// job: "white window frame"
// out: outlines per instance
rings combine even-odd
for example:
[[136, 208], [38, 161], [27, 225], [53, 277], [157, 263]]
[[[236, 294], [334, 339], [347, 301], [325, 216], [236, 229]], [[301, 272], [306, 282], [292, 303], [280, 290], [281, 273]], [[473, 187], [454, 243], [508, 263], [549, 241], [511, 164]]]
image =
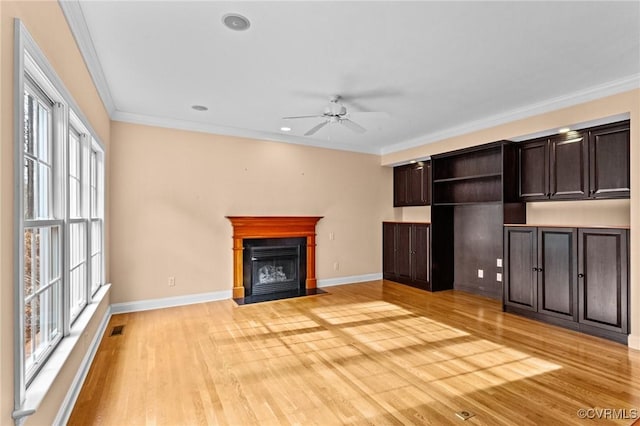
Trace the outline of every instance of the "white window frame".
[[[89, 175], [88, 162], [92, 151], [97, 152], [103, 162], [105, 150], [97, 135], [44, 55], [19, 19], [14, 19], [14, 241], [14, 416], [16, 424], [21, 424], [27, 416], [33, 414], [54, 382], [56, 377], [88, 323], [98, 303], [106, 295], [105, 285], [104, 262], [105, 252], [104, 243], [105, 229], [103, 209], [96, 219], [102, 221], [100, 244], [100, 272], [98, 285], [90, 283], [91, 271], [91, 243], [90, 228], [92, 220], [89, 203]], [[55, 324], [62, 328], [61, 338], [52, 343], [36, 367], [26, 371], [24, 339], [25, 322], [24, 271], [25, 255], [24, 251], [25, 229], [31, 227], [46, 227], [59, 226], [58, 240], [60, 265], [62, 322]], [[53, 103], [52, 135], [51, 139], [53, 162], [51, 177], [51, 206], [49, 218], [35, 217], [26, 221], [24, 214], [24, 92], [29, 80]], [[84, 243], [86, 299], [84, 308], [72, 317], [70, 313], [70, 275], [69, 271], [70, 245], [69, 236], [70, 224], [80, 220], [85, 224]], [[71, 218], [68, 199], [69, 190], [68, 159], [69, 133], [71, 125], [82, 134], [83, 159], [82, 180], [83, 206], [80, 218]], [[98, 181], [100, 188], [100, 205], [104, 207], [104, 168], [102, 164]], [[93, 309], [85, 309], [89, 305], [93, 305]]]
[[[47, 131], [49, 158], [49, 162], [45, 163], [40, 157], [39, 148], [34, 147], [34, 154], [29, 154], [24, 151], [24, 145], [21, 145], [22, 162], [18, 165], [24, 170], [25, 158], [33, 159], [35, 167], [34, 189], [37, 194], [34, 198], [34, 210], [32, 218], [24, 218], [24, 179], [20, 179], [20, 197], [22, 201], [21, 206], [23, 213], [23, 227], [19, 234], [19, 238], [22, 242], [24, 261], [24, 234], [27, 229], [45, 231], [43, 230], [58, 227], [58, 269], [60, 273], [60, 278], [49, 282], [47, 263], [40, 259], [40, 280], [47, 278], [47, 282], [40, 283], [40, 288], [28, 297], [24, 297], [25, 280], [24, 275], [24, 269], [21, 269], [21, 291], [20, 296], [22, 303], [18, 310], [22, 312], [21, 339], [24, 338], [24, 332], [26, 325], [24, 321], [27, 299], [32, 300], [38, 298], [42, 295], [46, 301], [51, 289], [58, 284], [60, 288], [60, 303], [64, 293], [64, 275], [61, 269], [64, 257], [62, 247], [64, 231], [64, 222], [60, 215], [60, 198], [63, 194], [56, 191], [62, 183], [58, 171], [63, 164], [61, 148], [54, 143], [56, 130], [65, 123], [64, 111], [61, 104], [56, 101], [60, 94], [52, 91], [47, 94], [37, 82], [25, 79], [22, 101], [24, 106], [24, 92], [28, 92], [35, 100], [47, 102], [50, 107], [50, 121]], [[32, 347], [32, 363], [27, 363], [24, 356], [25, 346], [23, 341], [20, 349], [23, 351], [23, 363], [22, 370], [27, 384], [39, 370], [44, 362], [60, 341], [64, 333], [64, 310], [61, 303], [57, 306], [59, 312], [55, 312], [59, 330], [54, 339], [46, 338], [47, 346], [39, 348], [39, 355]], [[41, 194], [39, 174], [42, 166], [49, 167], [51, 171], [47, 190], [47, 217], [40, 215]], [[42, 323], [43, 317], [48, 317], [48, 310], [46, 305], [41, 307], [38, 317]], [[42, 236], [40, 242], [44, 253], [50, 252]], [[47, 330], [40, 329], [40, 334], [47, 336]], [[36, 318], [33, 312], [32, 321]], [[33, 321], [31, 327], [36, 326]], [[35, 337], [32, 335], [31, 343]], [[44, 257], [49, 260], [49, 255]], [[22, 117], [24, 120], [24, 109]]]

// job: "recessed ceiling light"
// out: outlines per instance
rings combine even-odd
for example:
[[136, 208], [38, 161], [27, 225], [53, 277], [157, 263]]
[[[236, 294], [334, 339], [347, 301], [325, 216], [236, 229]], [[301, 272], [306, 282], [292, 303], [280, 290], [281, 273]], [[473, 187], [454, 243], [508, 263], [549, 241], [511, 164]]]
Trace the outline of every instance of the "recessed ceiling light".
[[281, 127], [280, 129], [281, 131], [288, 132], [292, 130], [290, 127]]
[[560, 129], [557, 131], [560, 133], [568, 133], [571, 129], [567, 127], [565, 127]]
[[245, 17], [241, 15], [233, 13], [228, 14], [224, 15], [222, 20], [225, 26], [232, 30], [237, 31], [242, 31], [247, 30], [250, 26], [250, 21]]
[[193, 105], [192, 108], [193, 109], [197, 111], [207, 111], [208, 109], [208, 107], [201, 105]]

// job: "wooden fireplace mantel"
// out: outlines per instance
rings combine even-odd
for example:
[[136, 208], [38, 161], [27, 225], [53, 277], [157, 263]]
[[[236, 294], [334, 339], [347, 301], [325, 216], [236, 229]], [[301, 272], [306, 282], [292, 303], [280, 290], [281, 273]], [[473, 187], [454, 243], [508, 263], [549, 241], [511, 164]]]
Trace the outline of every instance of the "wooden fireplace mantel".
[[315, 274], [316, 224], [323, 217], [313, 216], [226, 216], [233, 225], [233, 265], [234, 271], [233, 298], [244, 298], [243, 273], [243, 239], [254, 238], [289, 238], [306, 237], [306, 280], [305, 284], [307, 289], [316, 289], [317, 280]]

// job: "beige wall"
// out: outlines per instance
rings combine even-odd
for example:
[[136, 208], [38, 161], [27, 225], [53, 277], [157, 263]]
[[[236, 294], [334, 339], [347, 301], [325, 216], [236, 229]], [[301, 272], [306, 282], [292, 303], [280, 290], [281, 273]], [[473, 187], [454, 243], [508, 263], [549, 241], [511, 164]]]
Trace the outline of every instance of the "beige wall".
[[574, 227], [597, 226], [629, 226], [630, 222], [630, 199], [624, 199], [622, 200], [565, 201], [559, 202], [545, 202], [527, 203], [527, 223], [538, 225], [560, 225]]
[[[0, 371], [0, 425], [12, 425], [11, 414], [13, 410], [13, 332], [14, 328], [13, 313], [13, 149], [13, 44], [14, 18], [20, 18], [44, 53], [106, 146], [107, 154], [110, 135], [110, 122], [57, 2], [53, 1], [38, 2], [26, 1], [0, 1], [0, 191]], [[75, 376], [80, 360], [86, 351], [86, 346], [80, 344], [60, 375], [50, 393], [44, 401], [35, 421], [31, 420], [27, 424], [50, 424], [57, 411], [59, 403], [65, 395], [71, 380]]]
[[640, 110], [640, 88], [574, 106], [497, 126], [410, 149], [383, 155], [381, 162], [385, 166], [440, 153], [499, 140], [505, 140], [574, 124], [622, 114], [629, 114], [631, 122], [631, 200], [532, 203], [527, 206], [528, 223], [545, 224], [562, 224], [579, 226], [600, 225], [631, 225], [630, 276], [631, 334], [629, 338], [629, 346], [640, 350]]
[[[392, 204], [392, 169], [380, 166], [380, 156], [345, 152], [274, 142], [269, 142], [114, 122], [111, 129], [112, 145], [112, 161], [116, 166], [111, 176], [112, 272], [114, 303], [228, 290], [232, 290], [232, 227], [226, 215], [312, 215], [325, 216], [317, 225], [317, 276], [319, 280], [381, 272], [381, 220], [395, 219]], [[168, 287], [168, 276], [175, 276], [175, 287]], [[339, 262], [339, 270], [334, 270], [334, 262]], [[329, 233], [334, 233], [335, 239], [329, 240]]]

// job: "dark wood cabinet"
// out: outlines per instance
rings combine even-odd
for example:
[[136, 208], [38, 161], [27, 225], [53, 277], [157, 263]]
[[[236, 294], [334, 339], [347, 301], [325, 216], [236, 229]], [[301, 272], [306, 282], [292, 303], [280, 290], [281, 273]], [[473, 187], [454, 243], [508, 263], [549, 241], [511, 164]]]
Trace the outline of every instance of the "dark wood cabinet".
[[557, 136], [549, 140], [549, 197], [551, 200], [558, 199], [580, 199], [588, 197], [588, 160], [587, 141], [585, 133], [570, 132], [566, 134]]
[[629, 197], [630, 191], [630, 127], [628, 121], [611, 125], [601, 126], [591, 130], [589, 134], [590, 178], [590, 196], [594, 198], [608, 198]]
[[519, 188], [519, 194], [522, 200], [534, 200], [547, 199], [549, 196], [549, 156], [548, 151], [549, 149], [548, 140], [545, 138], [540, 140], [536, 140], [521, 144], [518, 149], [518, 159], [520, 171]]
[[630, 193], [629, 156], [630, 135], [628, 121], [586, 129], [578, 132], [574, 131], [551, 137], [532, 140], [519, 144], [518, 151], [519, 182], [518, 189], [520, 199], [524, 201], [549, 200], [568, 200], [598, 198], [628, 198]]
[[430, 204], [431, 185], [430, 181], [431, 169], [431, 165], [430, 161], [426, 161], [400, 166], [394, 168], [394, 207], [417, 206], [424, 206]]
[[505, 229], [505, 274], [504, 301], [505, 305], [575, 321], [577, 317], [577, 268], [576, 264], [577, 248], [576, 228], [566, 228], [510, 227]]
[[383, 278], [420, 288], [430, 290], [430, 225], [423, 223], [405, 223], [383, 222]]
[[626, 334], [628, 330], [628, 265], [627, 261], [628, 231], [619, 229], [588, 229], [579, 229], [579, 238], [580, 242], [578, 271], [580, 293], [579, 302], [579, 323]]
[[504, 304], [505, 310], [625, 343], [628, 332], [628, 274], [627, 231], [622, 229], [541, 227], [505, 227], [505, 271]]
[[538, 258], [537, 265], [537, 288], [538, 312], [572, 321], [577, 320], [577, 241], [575, 228], [538, 228], [537, 235]]
[[505, 251], [504, 276], [505, 282], [509, 284], [504, 286], [504, 304], [513, 306], [532, 311], [537, 311], [537, 263], [538, 259], [537, 250], [537, 236], [535, 227], [517, 227], [513, 228], [506, 228], [504, 245]]

